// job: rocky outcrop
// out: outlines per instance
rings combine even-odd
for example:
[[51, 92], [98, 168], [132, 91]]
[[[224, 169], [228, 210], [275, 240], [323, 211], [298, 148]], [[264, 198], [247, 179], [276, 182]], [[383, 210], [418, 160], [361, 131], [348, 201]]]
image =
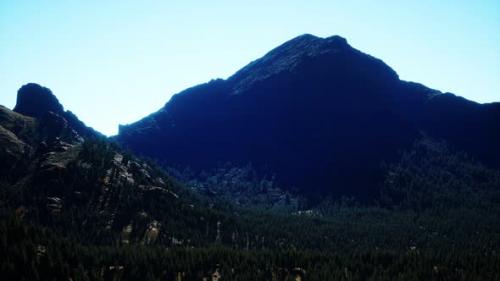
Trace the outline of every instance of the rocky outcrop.
[[132, 224], [128, 224], [122, 229], [121, 238], [121, 243], [124, 244], [130, 244], [131, 234], [133, 230], [133, 228]]
[[142, 239], [143, 244], [147, 244], [146, 245], [155, 243], [160, 233], [160, 229], [161, 223], [155, 220], [151, 221], [153, 222], [150, 222], [144, 234], [143, 241]]
[[56, 96], [52, 92], [51, 90], [35, 83], [30, 83], [21, 87], [18, 92], [16, 106], [12, 110], [25, 116], [33, 117], [39, 119], [47, 119], [42, 122], [50, 122], [54, 123], [47, 126], [54, 130], [60, 130], [64, 127], [69, 127], [76, 133], [83, 137], [102, 137], [104, 136], [91, 128], [86, 126], [83, 122], [79, 120], [75, 114], [70, 111], [65, 111], [63, 106], [59, 102]]
[[61, 212], [63, 204], [62, 205], [63, 201], [61, 198], [57, 197], [47, 197], [47, 208], [52, 215], [59, 215]]
[[59, 102], [55, 95], [47, 88], [34, 83], [30, 83], [21, 87], [18, 92], [16, 105], [14, 111], [27, 116], [38, 118], [47, 112], [53, 112], [57, 114], [60, 114], [64, 112], [64, 108]]
[[41, 155], [39, 159], [39, 164], [38, 169], [37, 176], [50, 177], [61, 174], [66, 168], [68, 164], [76, 160], [82, 147], [78, 144], [71, 144], [63, 142], [58, 139], [45, 148], [47, 152]]

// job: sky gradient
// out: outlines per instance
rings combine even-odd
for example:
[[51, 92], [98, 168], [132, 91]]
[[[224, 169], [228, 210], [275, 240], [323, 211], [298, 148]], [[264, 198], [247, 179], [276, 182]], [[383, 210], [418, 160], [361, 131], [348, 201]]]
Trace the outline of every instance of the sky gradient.
[[500, 0], [386, 1], [257, 1], [93, 1], [52, 1], [0, 0], [0, 103], [10, 108], [14, 106], [18, 88], [31, 81], [50, 88], [66, 108], [71, 110], [85, 123], [108, 135], [117, 134], [118, 125], [133, 122], [161, 108], [172, 95], [186, 88], [217, 78], [226, 78], [243, 66], [284, 42], [305, 32], [324, 37], [338, 35], [345, 37], [352, 46], [385, 61], [405, 80], [416, 81], [439, 90], [453, 93], [480, 102], [500, 101]]

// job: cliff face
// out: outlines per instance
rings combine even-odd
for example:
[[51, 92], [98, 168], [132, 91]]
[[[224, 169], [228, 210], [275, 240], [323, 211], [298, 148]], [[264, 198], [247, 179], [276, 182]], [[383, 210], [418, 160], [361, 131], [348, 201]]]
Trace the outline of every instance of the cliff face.
[[121, 127], [117, 141], [136, 152], [162, 161], [169, 165], [184, 165], [196, 168], [208, 168], [227, 161], [242, 164], [251, 163], [255, 166], [273, 170], [283, 185], [297, 188], [305, 193], [370, 196], [378, 192], [377, 185], [380, 179], [380, 167], [382, 162], [394, 160], [400, 150], [405, 149], [424, 134], [437, 139], [442, 139], [493, 166], [500, 166], [500, 149], [494, 144], [500, 142], [500, 104], [479, 104], [448, 93], [442, 93], [419, 84], [401, 81], [395, 71], [380, 60], [352, 48], [343, 38], [336, 36], [323, 39], [310, 35], [303, 35], [283, 44], [245, 67], [226, 80], [216, 80], [186, 90], [176, 95], [159, 111], [135, 123]]

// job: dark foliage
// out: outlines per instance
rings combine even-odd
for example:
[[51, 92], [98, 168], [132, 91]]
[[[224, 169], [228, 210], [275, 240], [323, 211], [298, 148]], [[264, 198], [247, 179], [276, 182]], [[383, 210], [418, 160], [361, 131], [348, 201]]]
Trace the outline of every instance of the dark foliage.
[[[0, 230], [2, 275], [9, 280], [158, 280], [197, 280], [215, 273], [221, 274], [224, 280], [293, 280], [294, 276], [305, 273], [306, 280], [492, 280], [500, 278], [499, 265], [500, 229], [496, 222], [500, 214], [498, 195], [500, 188], [499, 173], [488, 169], [460, 153], [453, 153], [442, 143], [425, 140], [417, 143], [403, 155], [401, 161], [388, 166], [380, 205], [361, 205], [350, 199], [325, 201], [316, 208], [291, 214], [245, 209], [228, 205], [214, 205], [171, 180], [159, 168], [147, 168], [149, 178], [140, 170], [144, 163], [127, 154], [121, 163], [137, 167], [130, 170], [135, 183], [121, 182], [114, 161], [118, 148], [104, 140], [96, 141], [89, 140], [83, 143], [77, 157], [58, 180], [27, 181], [14, 185], [4, 182], [0, 189], [1, 217]], [[140, 187], [157, 177], [163, 177], [167, 190], [180, 193], [180, 197], [144, 190]], [[53, 197], [59, 197], [63, 203], [59, 211], [54, 210]], [[157, 238], [151, 237], [152, 228], [159, 228]]]
[[305, 199], [278, 186], [275, 179], [275, 175], [255, 170], [251, 164], [239, 167], [228, 162], [213, 169], [207, 170], [203, 170], [197, 173], [189, 168], [178, 168], [168, 167], [166, 170], [169, 174], [182, 182], [188, 187], [194, 191], [205, 196], [205, 199], [215, 201], [226, 201], [241, 207], [264, 209], [279, 212], [293, 212], [305, 207]]

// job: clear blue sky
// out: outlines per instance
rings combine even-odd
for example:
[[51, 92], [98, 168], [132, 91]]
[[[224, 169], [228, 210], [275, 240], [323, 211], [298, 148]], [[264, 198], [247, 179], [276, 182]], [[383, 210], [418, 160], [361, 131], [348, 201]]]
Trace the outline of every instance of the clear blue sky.
[[352, 46], [382, 59], [397, 71], [402, 79], [416, 81], [437, 89], [451, 92], [479, 102], [500, 101], [500, 0], [490, 0], [346, 1], [325, 0], [292, 1], [234, 1], [166, 1], [92, 1], [52, 0], [48, 1], [0, 0], [0, 104], [13, 108], [17, 89], [26, 82], [35, 82], [51, 88], [66, 108], [71, 110], [89, 125], [108, 135], [116, 134], [118, 125], [133, 122], [158, 109], [174, 94], [186, 88], [219, 77], [224, 79], [252, 60], [258, 58], [274, 47], [300, 34], [309, 33], [324, 37], [337, 34], [345, 37]]

